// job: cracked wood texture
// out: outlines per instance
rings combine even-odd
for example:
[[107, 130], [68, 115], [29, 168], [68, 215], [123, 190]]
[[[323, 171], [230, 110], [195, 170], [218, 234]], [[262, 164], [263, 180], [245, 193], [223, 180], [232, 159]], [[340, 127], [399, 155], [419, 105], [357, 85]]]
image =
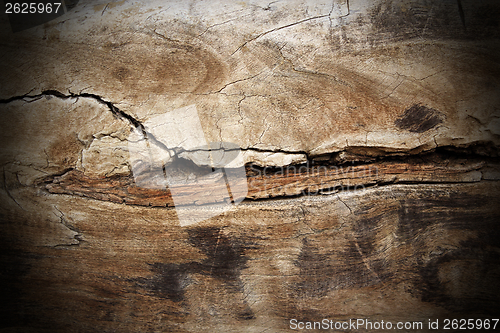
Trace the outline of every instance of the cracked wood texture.
[[[424, 322], [447, 318], [497, 319], [500, 312], [500, 207], [499, 159], [500, 131], [500, 5], [494, 0], [258, 1], [162, 1], [136, 2], [66, 1], [67, 13], [40, 25], [12, 33], [10, 16], [0, 15], [0, 165], [0, 332], [290, 332], [290, 320], [309, 321], [358, 319]], [[244, 201], [224, 211], [209, 204], [234, 199], [227, 189], [203, 184], [205, 200], [187, 208], [192, 216], [212, 216], [197, 224], [182, 226], [169, 188], [155, 186], [167, 168], [187, 184], [175, 190], [188, 203], [211, 168], [199, 160], [200, 149], [188, 140], [158, 130], [152, 120], [195, 106], [206, 142], [227, 142], [241, 148], [238, 160], [247, 177], [239, 182], [249, 187]], [[134, 129], [139, 131], [161, 163], [144, 171], [139, 178], [134, 172], [137, 160], [133, 160]], [[197, 125], [197, 120], [185, 116], [179, 124], [186, 129]]]

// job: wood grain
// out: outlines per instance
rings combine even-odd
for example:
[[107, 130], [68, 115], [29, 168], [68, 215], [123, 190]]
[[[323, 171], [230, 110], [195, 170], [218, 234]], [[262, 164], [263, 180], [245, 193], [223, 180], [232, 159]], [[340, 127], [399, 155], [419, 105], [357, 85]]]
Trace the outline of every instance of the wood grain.
[[[403, 161], [384, 161], [359, 165], [326, 165], [309, 163], [278, 168], [261, 168], [253, 166], [247, 166], [247, 180], [248, 191], [246, 198], [257, 199], [303, 195], [314, 195], [389, 183], [449, 183], [476, 182], [482, 179], [481, 170], [492, 168], [498, 170], [498, 164], [495, 160], [487, 161], [475, 157], [465, 158], [447, 157], [437, 154], [425, 154], [426, 161], [419, 157], [407, 158]], [[45, 180], [48, 191], [53, 193], [79, 195], [95, 199], [121, 203], [148, 206], [175, 206], [168, 188], [154, 189], [147, 187], [147, 178], [152, 179], [163, 174], [160, 169], [140, 176], [142, 186], [136, 186], [133, 175], [92, 178], [79, 171], [72, 170], [62, 175]], [[225, 184], [195, 181], [184, 186], [176, 186], [178, 205], [196, 205], [190, 198], [201, 191], [207, 193], [205, 204], [215, 202], [210, 200], [216, 197], [230, 200], [229, 195]], [[221, 195], [208, 195], [208, 193]]]
[[[42, 197], [32, 188], [11, 189], [11, 193], [20, 205], [4, 205], [2, 211], [2, 290], [2, 314], [4, 322], [19, 326], [18, 331], [82, 332], [103, 331], [148, 331], [193, 332], [203, 330], [229, 332], [252, 330], [277, 332], [288, 331], [290, 319], [307, 320], [365, 318], [388, 321], [424, 321], [447, 318], [493, 318], [500, 309], [499, 212], [498, 203], [500, 195], [498, 182], [482, 181], [468, 184], [390, 185], [324, 196], [305, 197], [269, 202], [245, 202], [236, 209], [192, 227], [182, 228], [175, 223], [175, 209], [144, 207], [112, 203], [74, 196], [49, 194]], [[78, 241], [72, 246], [60, 231], [61, 224], [76, 231]], [[35, 242], [44, 239], [53, 239], [45, 245]]]
[[[0, 16], [0, 320], [0, 332], [290, 332], [290, 320], [307, 321], [368, 319], [372, 321], [421, 322], [425, 333], [429, 320], [498, 318], [500, 311], [500, 116], [500, 37], [498, 0], [464, 1], [393, 0], [271, 1], [113, 1], [73, 1], [74, 7], [53, 21], [14, 33], [7, 16]], [[246, 176], [237, 185], [248, 185], [244, 201], [219, 212], [211, 203], [231, 199], [225, 182], [216, 185], [202, 177], [212, 171], [192, 162], [203, 143], [226, 142], [243, 150]], [[161, 163], [179, 163], [173, 173], [190, 182], [177, 187], [176, 208], [169, 189], [156, 186], [167, 173], [163, 168], [130, 174], [153, 156]], [[182, 222], [180, 206], [194, 216], [211, 217], [186, 226]], [[173, 117], [182, 108], [197, 109], [188, 117]], [[346, 329], [341, 332], [373, 331]]]

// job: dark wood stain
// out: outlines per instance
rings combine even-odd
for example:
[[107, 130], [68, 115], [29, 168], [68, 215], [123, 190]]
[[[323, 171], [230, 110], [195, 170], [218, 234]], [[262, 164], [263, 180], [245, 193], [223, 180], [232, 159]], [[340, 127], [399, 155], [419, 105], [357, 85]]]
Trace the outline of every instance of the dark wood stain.
[[160, 297], [169, 299], [175, 302], [179, 302], [184, 300], [184, 288], [189, 282], [187, 271], [190, 267], [182, 264], [173, 264], [155, 263], [149, 265], [151, 271], [154, 275], [150, 278], [139, 278], [132, 281], [139, 287], [148, 290], [154, 295]]
[[[494, 210], [491, 215], [483, 213], [493, 204], [490, 195], [478, 195], [474, 197], [470, 197], [453, 193], [449, 197], [429, 198], [416, 201], [403, 199], [400, 212], [398, 235], [402, 241], [414, 241], [425, 234], [426, 229], [436, 226], [441, 230], [458, 231], [462, 232], [477, 231], [477, 236], [472, 236], [466, 240], [461, 242], [458, 248], [450, 250], [445, 250], [425, 264], [418, 261], [416, 267], [419, 277], [414, 283], [414, 289], [424, 302], [438, 304], [457, 314], [470, 315], [476, 313], [495, 315], [500, 309], [500, 296], [496, 290], [500, 290], [500, 258], [498, 254], [498, 237], [500, 237], [500, 227], [498, 223], [500, 216], [498, 209]], [[418, 241], [422, 246], [415, 244], [416, 248], [421, 249], [426, 239]], [[417, 258], [422, 253], [416, 253]]]
[[[455, 250], [433, 259], [429, 263], [418, 268], [420, 279], [413, 284], [419, 289], [422, 301], [437, 304], [457, 314], [469, 315], [478, 314], [496, 316], [500, 310], [500, 294], [496, 291], [500, 290], [500, 258], [492, 246], [488, 249], [484, 246], [478, 246], [474, 240], [462, 242], [462, 248]], [[450, 278], [450, 273], [444, 269], [453, 269], [453, 279]]]
[[234, 288], [240, 292], [242, 285], [239, 276], [242, 269], [246, 267], [247, 258], [244, 255], [245, 246], [235, 239], [231, 239], [222, 234], [221, 228], [196, 228], [188, 231], [189, 235], [189, 242], [201, 250], [207, 257], [200, 264], [201, 269], [204, 273], [221, 280], [229, 287]]
[[[148, 290], [151, 294], [177, 302], [183, 301], [185, 289], [192, 281], [189, 274], [197, 273], [215, 278], [223, 282], [226, 287], [233, 292], [241, 292], [243, 285], [240, 278], [241, 270], [245, 268], [247, 260], [243, 253], [244, 249], [252, 248], [251, 244], [244, 244], [239, 241], [233, 240], [222, 234], [222, 229], [218, 228], [196, 228], [188, 231], [189, 236], [188, 240], [194, 246], [200, 249], [207, 257], [199, 262], [191, 262], [182, 264], [168, 263], [158, 263], [149, 264], [153, 276], [148, 278], [140, 278], [132, 280], [139, 288]], [[252, 319], [254, 315], [248, 307], [240, 316], [244, 320]]]
[[395, 124], [398, 128], [412, 132], [418, 133], [422, 133], [427, 131], [431, 129], [437, 125], [443, 122], [442, 118], [442, 114], [438, 111], [434, 109], [418, 104], [413, 104], [410, 108], [406, 109], [404, 113], [400, 118], [395, 121]]

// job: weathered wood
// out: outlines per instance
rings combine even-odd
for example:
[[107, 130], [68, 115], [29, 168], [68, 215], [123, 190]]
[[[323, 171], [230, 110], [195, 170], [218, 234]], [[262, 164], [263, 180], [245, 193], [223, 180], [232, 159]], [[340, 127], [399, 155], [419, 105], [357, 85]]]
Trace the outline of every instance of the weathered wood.
[[[35, 189], [21, 188], [10, 191], [19, 204], [2, 205], [3, 281], [11, 291], [4, 296], [2, 312], [11, 325], [50, 331], [166, 331], [189, 332], [203, 329], [212, 331], [288, 331], [289, 319], [309, 320], [362, 318], [390, 321], [426, 321], [432, 319], [453, 317], [478, 318], [495, 317], [500, 309], [498, 244], [500, 211], [497, 204], [500, 196], [498, 182], [467, 184], [393, 185], [326, 196], [297, 198], [272, 202], [245, 202], [237, 209], [190, 228], [182, 228], [175, 223], [175, 209], [120, 205], [67, 195], [38, 195]], [[75, 245], [64, 236], [59, 226], [77, 231]]]
[[[467, 159], [447, 158], [437, 155], [429, 154], [425, 157], [433, 161], [426, 162], [420, 158], [406, 158], [404, 162], [394, 162], [388, 161], [359, 165], [328, 165], [317, 164], [293, 165], [277, 168], [269, 168], [247, 167], [247, 179], [240, 180], [247, 182], [248, 192], [246, 198], [256, 199], [303, 195], [313, 195], [326, 194], [343, 190], [361, 188], [378, 184], [397, 183], [449, 183], [478, 182], [483, 178], [481, 170], [500, 169], [496, 162], [488, 163], [484, 160], [472, 157]], [[146, 184], [136, 185], [132, 175], [93, 178], [74, 170], [48, 180], [46, 188], [52, 193], [79, 195], [95, 199], [121, 203], [149, 206], [175, 206], [168, 187], [161, 189], [147, 188]], [[195, 205], [191, 198], [201, 190], [207, 193], [220, 193], [207, 198], [205, 203], [215, 203], [210, 198], [230, 199], [225, 183], [221, 185], [213, 181], [193, 181], [184, 186], [177, 186], [177, 205]], [[148, 171], [151, 179], [158, 173], [162, 174], [161, 170]], [[147, 179], [149, 174], [139, 176]]]
[[[27, 30], [12, 32], [8, 17], [0, 15], [0, 332], [289, 332], [292, 318], [302, 322], [359, 320], [423, 323], [422, 329], [381, 329], [376, 332], [443, 331], [443, 318], [492, 319], [500, 314], [500, 160], [500, 39], [498, 1], [355, 0], [309, 1], [152, 1], [142, 2], [65, 1], [67, 12], [53, 20]], [[248, 189], [244, 202], [219, 208], [207, 204], [231, 198], [226, 185], [178, 186], [176, 204], [191, 204], [194, 192], [210, 194], [185, 208], [197, 223], [184, 225], [167, 188], [156, 189], [169, 170], [181, 179], [200, 182], [211, 169], [196, 157], [201, 148], [221, 141], [242, 152], [240, 163], [245, 166]], [[350, 332], [375, 330], [349, 327], [330, 331]], [[439, 330], [429, 330], [428, 321], [440, 321]]]

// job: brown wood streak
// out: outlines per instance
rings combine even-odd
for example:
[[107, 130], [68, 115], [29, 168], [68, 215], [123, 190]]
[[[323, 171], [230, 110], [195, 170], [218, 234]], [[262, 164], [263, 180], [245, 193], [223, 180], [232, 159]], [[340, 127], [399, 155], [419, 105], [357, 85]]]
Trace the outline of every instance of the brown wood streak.
[[[384, 161], [362, 165], [332, 166], [297, 166], [269, 169], [264, 174], [264, 169], [258, 170], [247, 167], [247, 175], [248, 192], [245, 198], [256, 199], [289, 196], [295, 196], [303, 194], [323, 194], [345, 189], [352, 189], [379, 184], [396, 183], [454, 183], [473, 182], [481, 180], [481, 168], [487, 164], [483, 161], [465, 160], [450, 162], [417, 162], [411, 159], [405, 162], [395, 161]], [[132, 175], [92, 178], [79, 171], [73, 170], [55, 178], [45, 186], [52, 193], [76, 195], [101, 200], [134, 205], [149, 206], [175, 206], [169, 189], [153, 189], [136, 186]], [[202, 192], [207, 194], [202, 204], [211, 203], [214, 198], [223, 198], [229, 200], [227, 187], [219, 182], [215, 184], [211, 183], [199, 183], [195, 186], [191, 184], [177, 188], [178, 198], [176, 196], [176, 204], [193, 204], [190, 200], [193, 195]], [[252, 170], [255, 175], [250, 175]]]

